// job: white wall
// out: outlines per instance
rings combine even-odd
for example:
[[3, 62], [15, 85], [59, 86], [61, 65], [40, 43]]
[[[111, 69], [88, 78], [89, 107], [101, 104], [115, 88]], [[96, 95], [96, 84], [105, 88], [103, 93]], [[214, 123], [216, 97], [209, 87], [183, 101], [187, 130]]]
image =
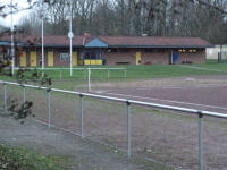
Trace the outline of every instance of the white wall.
[[[220, 53], [220, 45], [216, 45], [215, 48], [207, 48], [206, 51], [207, 59], [216, 59], [217, 61], [218, 57], [218, 53]], [[221, 50], [222, 54], [222, 59], [226, 59], [227, 61], [227, 44], [223, 45], [222, 46], [222, 52]]]

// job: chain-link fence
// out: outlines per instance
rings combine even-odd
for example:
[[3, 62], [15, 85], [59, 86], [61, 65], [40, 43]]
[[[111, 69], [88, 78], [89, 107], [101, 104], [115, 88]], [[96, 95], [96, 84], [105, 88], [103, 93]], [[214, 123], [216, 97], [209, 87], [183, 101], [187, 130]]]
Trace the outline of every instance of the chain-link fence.
[[174, 107], [167, 105], [158, 104], [121, 99], [114, 97], [97, 95], [88, 93], [80, 93], [73, 91], [67, 91], [54, 88], [42, 87], [31, 85], [22, 85], [15, 83], [0, 82], [0, 88], [1, 106], [8, 106], [11, 100], [15, 99], [21, 102], [30, 101], [34, 102], [33, 109], [35, 116], [35, 120], [52, 127], [67, 131], [79, 136], [104, 144], [112, 148], [116, 151], [122, 151], [127, 153], [128, 157], [137, 156], [146, 158], [150, 160], [176, 168], [191, 169], [225, 169], [227, 160], [227, 152], [226, 148], [227, 138], [226, 114]]

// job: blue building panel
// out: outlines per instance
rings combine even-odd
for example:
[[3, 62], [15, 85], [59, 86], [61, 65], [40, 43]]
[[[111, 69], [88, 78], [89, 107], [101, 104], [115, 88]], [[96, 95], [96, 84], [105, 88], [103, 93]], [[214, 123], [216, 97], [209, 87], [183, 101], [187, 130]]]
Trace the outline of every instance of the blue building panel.
[[6, 41], [0, 41], [0, 45], [4, 45], [8, 46], [12, 44], [11, 43]]
[[98, 39], [95, 39], [91, 41], [90, 42], [85, 44], [85, 48], [108, 48], [108, 44], [107, 44], [103, 42]]

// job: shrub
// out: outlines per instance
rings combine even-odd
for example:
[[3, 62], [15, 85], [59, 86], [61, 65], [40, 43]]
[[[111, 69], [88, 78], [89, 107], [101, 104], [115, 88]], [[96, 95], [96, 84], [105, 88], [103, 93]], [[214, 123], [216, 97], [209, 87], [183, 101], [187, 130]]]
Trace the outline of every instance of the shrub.
[[58, 162], [57, 158], [52, 157], [48, 156], [45, 156], [41, 154], [33, 152], [21, 147], [13, 147], [5, 145], [0, 144], [0, 169], [3, 170], [50, 170], [58, 170], [63, 169], [59, 166], [57, 162]]

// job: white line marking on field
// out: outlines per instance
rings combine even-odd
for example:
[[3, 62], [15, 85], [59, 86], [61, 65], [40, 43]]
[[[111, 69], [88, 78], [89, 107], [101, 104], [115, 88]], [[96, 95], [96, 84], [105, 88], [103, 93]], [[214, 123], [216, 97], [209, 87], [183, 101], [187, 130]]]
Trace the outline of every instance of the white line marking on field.
[[135, 89], [138, 90], [145, 90], [155, 88], [174, 88], [172, 89], [176, 88], [179, 89], [183, 89], [187, 87], [188, 88], [203, 88], [218, 87], [226, 87], [227, 85], [227, 84], [210, 84], [208, 85], [204, 84], [204, 85], [202, 84], [200, 85], [192, 85], [184, 87], [180, 86], [170, 86], [172, 85], [166, 86], [153, 87], [147, 88], [149, 87], [140, 87]]
[[124, 94], [118, 93], [112, 93], [109, 92], [105, 94], [115, 95], [129, 97], [133, 97], [143, 99], [145, 99], [159, 101], [174, 103], [179, 104], [184, 104], [193, 105], [205, 107], [215, 109], [227, 110], [227, 108], [215, 106], [216, 105], [210, 105], [195, 103], [188, 102], [184, 102], [172, 100], [166, 100], [154, 98], [141, 96], [131, 95]]
[[222, 72], [227, 72], [227, 70], [221, 70], [209, 68], [200, 67], [196, 66], [188, 66], [182, 65], [178, 65], [179, 67], [192, 68], [192, 69], [205, 70], [215, 71]]

